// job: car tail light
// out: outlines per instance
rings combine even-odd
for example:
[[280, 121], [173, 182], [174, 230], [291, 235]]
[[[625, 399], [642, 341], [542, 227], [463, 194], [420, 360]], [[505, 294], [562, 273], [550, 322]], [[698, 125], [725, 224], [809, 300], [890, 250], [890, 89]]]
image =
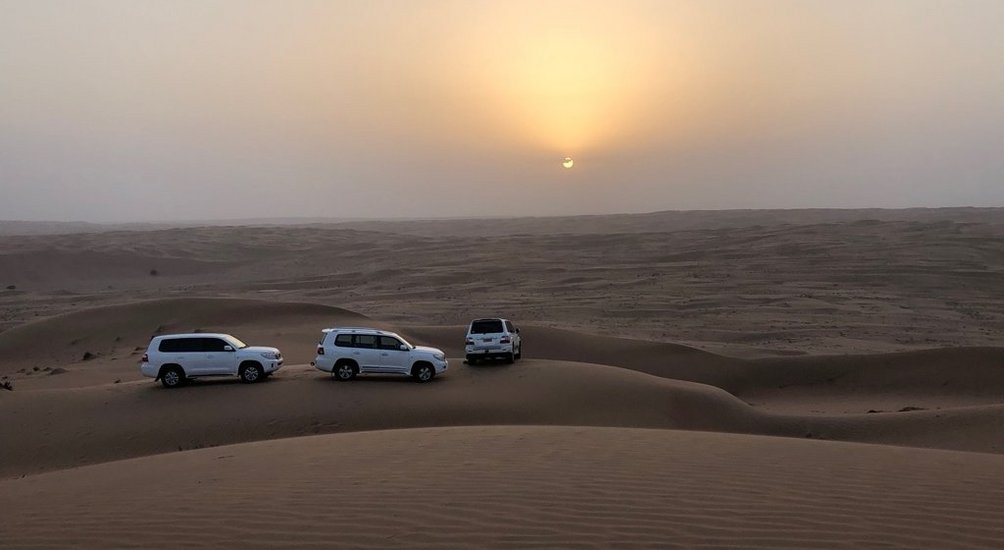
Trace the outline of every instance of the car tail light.
[[323, 355], [325, 354], [323, 346], [318, 345], [320, 346], [317, 347], [317, 355]]
[[148, 354], [146, 353], [144, 353], [141, 359], [141, 362], [145, 363], [149, 362]]
[[499, 342], [502, 344], [506, 344], [511, 342], [511, 338], [508, 336], [504, 336], [500, 338]]

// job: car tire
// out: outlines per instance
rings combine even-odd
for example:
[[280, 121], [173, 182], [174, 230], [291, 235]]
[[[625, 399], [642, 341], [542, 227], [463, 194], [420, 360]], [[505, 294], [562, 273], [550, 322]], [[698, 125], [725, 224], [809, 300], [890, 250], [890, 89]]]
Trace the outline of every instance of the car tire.
[[514, 359], [518, 360], [522, 358], [522, 345], [521, 342], [514, 356]]
[[476, 357], [469, 355], [466, 358], [468, 365], [476, 365], [478, 361]]
[[172, 389], [182, 386], [186, 380], [184, 372], [180, 367], [167, 367], [160, 373], [160, 381], [165, 388]]
[[260, 364], [254, 362], [250, 362], [241, 366], [239, 373], [239, 377], [241, 382], [249, 384], [261, 381], [264, 379], [264, 371]]
[[333, 367], [332, 376], [338, 381], [349, 381], [355, 378], [356, 374], [356, 368], [350, 361], [340, 361]]
[[509, 353], [504, 356], [505, 360], [506, 363], [510, 364], [514, 363], [515, 359], [515, 354], [513, 353]]
[[413, 378], [416, 382], [423, 383], [431, 381], [435, 375], [435, 369], [431, 364], [422, 362], [424, 363], [418, 363], [414, 365], [411, 373]]

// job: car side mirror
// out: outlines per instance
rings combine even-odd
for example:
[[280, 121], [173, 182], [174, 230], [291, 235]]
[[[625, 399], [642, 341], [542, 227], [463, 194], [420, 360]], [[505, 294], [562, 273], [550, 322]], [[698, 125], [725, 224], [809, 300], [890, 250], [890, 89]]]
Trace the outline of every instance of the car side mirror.
[[520, 333], [520, 329], [519, 328], [515, 328], [514, 330], [516, 334], [519, 334]]
[[234, 348], [233, 347], [229, 345], [225, 345], [223, 349], [224, 351], [229, 352], [233, 352], [234, 350]]
[[403, 344], [402, 343], [399, 347], [400, 350], [403, 351], [407, 351], [410, 349], [407, 345]]

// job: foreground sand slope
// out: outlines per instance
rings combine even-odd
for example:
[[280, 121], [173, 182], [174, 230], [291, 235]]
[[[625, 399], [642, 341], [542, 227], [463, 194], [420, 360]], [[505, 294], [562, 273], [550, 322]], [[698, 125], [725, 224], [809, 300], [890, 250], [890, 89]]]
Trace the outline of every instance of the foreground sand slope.
[[613, 428], [483, 427], [395, 430], [277, 440], [162, 455], [0, 481], [0, 507], [6, 511], [0, 531], [6, 548], [40, 545], [175, 547], [328, 547], [334, 545], [441, 548], [567, 546], [604, 548], [624, 543], [664, 547], [831, 548], [891, 547], [910, 548], [1000, 548], [1004, 541], [1004, 456], [696, 432]]
[[657, 377], [621, 368], [557, 361], [528, 359], [514, 366], [453, 367], [446, 375], [422, 386], [403, 378], [370, 378], [342, 384], [307, 366], [291, 367], [263, 384], [245, 385], [233, 380], [203, 381], [178, 390], [167, 390], [150, 381], [47, 391], [7, 392], [0, 397], [0, 440], [17, 442], [0, 447], [0, 478], [132, 457], [234, 443], [321, 433], [433, 426], [528, 424], [675, 428], [873, 442], [991, 452], [1004, 452], [1004, 404], [936, 411], [849, 415], [776, 415], [750, 406], [717, 387]]

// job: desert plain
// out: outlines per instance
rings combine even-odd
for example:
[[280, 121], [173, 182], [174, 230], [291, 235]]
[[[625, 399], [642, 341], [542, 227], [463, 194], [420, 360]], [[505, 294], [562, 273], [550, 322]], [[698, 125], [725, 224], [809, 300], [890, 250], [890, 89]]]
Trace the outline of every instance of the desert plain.
[[[110, 225], [0, 222], [0, 376], [10, 390], [0, 390], [0, 547], [573, 547], [1001, 548], [1004, 544], [1004, 208], [718, 211], [572, 217], [372, 221], [278, 220], [274, 223]], [[173, 391], [140, 376], [138, 362], [152, 335], [196, 330], [231, 333], [251, 344], [279, 346], [286, 358], [285, 368], [265, 382], [246, 386], [235, 379], [199, 380]], [[310, 366], [322, 327], [379, 326], [447, 352], [451, 368], [428, 384], [375, 376], [341, 384]], [[505, 316], [519, 325], [527, 349], [517, 364], [468, 366], [462, 362], [465, 324], [481, 316]]]

